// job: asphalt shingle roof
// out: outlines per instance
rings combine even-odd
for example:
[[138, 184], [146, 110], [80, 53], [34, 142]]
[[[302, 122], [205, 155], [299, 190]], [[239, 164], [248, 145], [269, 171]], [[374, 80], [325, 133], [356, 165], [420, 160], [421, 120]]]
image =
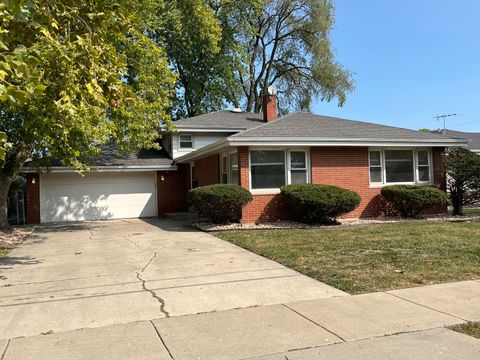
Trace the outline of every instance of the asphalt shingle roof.
[[[121, 153], [117, 144], [113, 143], [109, 143], [104, 146], [99, 156], [94, 158], [92, 158], [93, 166], [170, 166], [173, 162], [166, 151], [162, 150], [147, 149], [143, 149], [137, 152], [131, 153]], [[57, 160], [52, 163], [52, 166], [62, 166], [60, 162]]]
[[418, 132], [413, 130], [358, 121], [349, 120], [338, 118], [318, 115], [310, 113], [297, 112], [276, 120], [231, 136], [232, 139], [251, 138], [265, 138], [269, 137], [276, 138], [301, 138], [350, 139], [410, 139], [414, 140], [427, 139], [444, 139], [447, 138], [439, 134]]
[[446, 129], [446, 136], [447, 136], [455, 138], [462, 138], [467, 140], [468, 142], [468, 146], [467, 144], [468, 149], [475, 150], [479, 150], [480, 148], [480, 133], [464, 132]]
[[264, 124], [262, 113], [241, 112], [237, 113], [225, 110], [215, 112], [178, 120], [173, 123], [178, 128], [221, 128], [244, 129], [249, 129]]

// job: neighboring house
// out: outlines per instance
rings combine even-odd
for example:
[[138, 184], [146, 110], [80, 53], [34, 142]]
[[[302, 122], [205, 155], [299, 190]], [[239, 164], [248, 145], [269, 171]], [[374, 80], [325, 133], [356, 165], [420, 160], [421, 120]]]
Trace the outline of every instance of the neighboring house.
[[454, 138], [462, 138], [467, 140], [467, 148], [471, 151], [475, 153], [480, 154], [480, 133], [462, 132], [448, 129], [445, 131], [445, 135]]
[[235, 183], [251, 191], [254, 199], [243, 210], [242, 222], [274, 221], [287, 217], [289, 211], [279, 194], [281, 185], [295, 183], [317, 183], [337, 185], [358, 192], [362, 198], [360, 206], [347, 217], [378, 216], [383, 212], [379, 189], [386, 184], [427, 184], [445, 189], [445, 177], [442, 170], [441, 155], [446, 146], [465, 146], [466, 140], [399, 128], [298, 112], [276, 119], [276, 96], [269, 95], [264, 98], [264, 114], [257, 114], [234, 111], [221, 111], [177, 121], [175, 134], [164, 134], [162, 141], [164, 151], [148, 151], [127, 155], [120, 155], [115, 147], [107, 148], [97, 160], [95, 170], [84, 177], [77, 176], [73, 169], [53, 166], [50, 173], [37, 173], [32, 170], [27, 174], [27, 219], [28, 223], [156, 216], [171, 212], [187, 211], [186, 194], [190, 188], [218, 183]]

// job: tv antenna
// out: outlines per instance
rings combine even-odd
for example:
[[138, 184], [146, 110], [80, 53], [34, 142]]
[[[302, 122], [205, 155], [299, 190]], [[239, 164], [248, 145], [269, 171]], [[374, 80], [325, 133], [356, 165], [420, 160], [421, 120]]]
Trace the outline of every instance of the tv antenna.
[[451, 114], [447, 114], [435, 115], [433, 118], [438, 121], [441, 122], [443, 121], [443, 129], [442, 134], [445, 135], [446, 135], [446, 119], [450, 117], [457, 116], [457, 114], [455, 113], [449, 113]]

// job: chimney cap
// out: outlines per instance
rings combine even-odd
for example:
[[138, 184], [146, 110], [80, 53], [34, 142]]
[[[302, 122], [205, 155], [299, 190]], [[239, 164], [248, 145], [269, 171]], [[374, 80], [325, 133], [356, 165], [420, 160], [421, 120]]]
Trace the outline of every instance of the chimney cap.
[[272, 95], [276, 96], [277, 94], [277, 87], [273, 85], [270, 85], [267, 89], [267, 91], [268, 95]]

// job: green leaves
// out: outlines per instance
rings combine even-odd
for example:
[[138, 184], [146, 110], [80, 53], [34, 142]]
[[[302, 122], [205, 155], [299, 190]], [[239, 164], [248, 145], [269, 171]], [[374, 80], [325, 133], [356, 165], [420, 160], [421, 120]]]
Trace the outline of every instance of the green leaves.
[[0, 132], [0, 161], [2, 161], [5, 159], [5, 155], [6, 153], [5, 149], [6, 139], [7, 141], [6, 135], [4, 132]]
[[457, 147], [448, 148], [443, 157], [447, 178], [447, 185], [454, 209], [454, 214], [458, 215], [462, 213], [462, 206], [477, 203], [480, 199], [480, 155], [474, 153], [466, 149]]
[[351, 73], [335, 60], [330, 39], [330, 32], [334, 25], [334, 8], [332, 0], [274, 0], [264, 2], [261, 10], [252, 10], [246, 13], [247, 28], [241, 36], [244, 55], [237, 69], [238, 79], [242, 84], [247, 101], [247, 110], [261, 111], [261, 93], [270, 85], [276, 85], [282, 94], [281, 114], [293, 110], [309, 110], [312, 99], [319, 97], [323, 101], [338, 100], [339, 106], [343, 105], [347, 95], [354, 87]]
[[[7, 155], [24, 152], [35, 161], [43, 163], [54, 157], [59, 158], [64, 164], [84, 169], [88, 166], [85, 162], [89, 155], [97, 154], [102, 145], [111, 141], [119, 143], [124, 151], [144, 147], [157, 147], [158, 129], [161, 121], [171, 124], [168, 112], [175, 84], [175, 77], [168, 65], [166, 54], [162, 46], [149, 38], [147, 34], [153, 32], [151, 19], [162, 5], [153, 0], [109, 0], [103, 1], [51, 0], [47, 2], [39, 0], [3, 1], [0, 7], [0, 131], [7, 132], [13, 147]], [[163, 28], [163, 20], [154, 26], [158, 30]], [[8, 170], [0, 167], [0, 172]]]

